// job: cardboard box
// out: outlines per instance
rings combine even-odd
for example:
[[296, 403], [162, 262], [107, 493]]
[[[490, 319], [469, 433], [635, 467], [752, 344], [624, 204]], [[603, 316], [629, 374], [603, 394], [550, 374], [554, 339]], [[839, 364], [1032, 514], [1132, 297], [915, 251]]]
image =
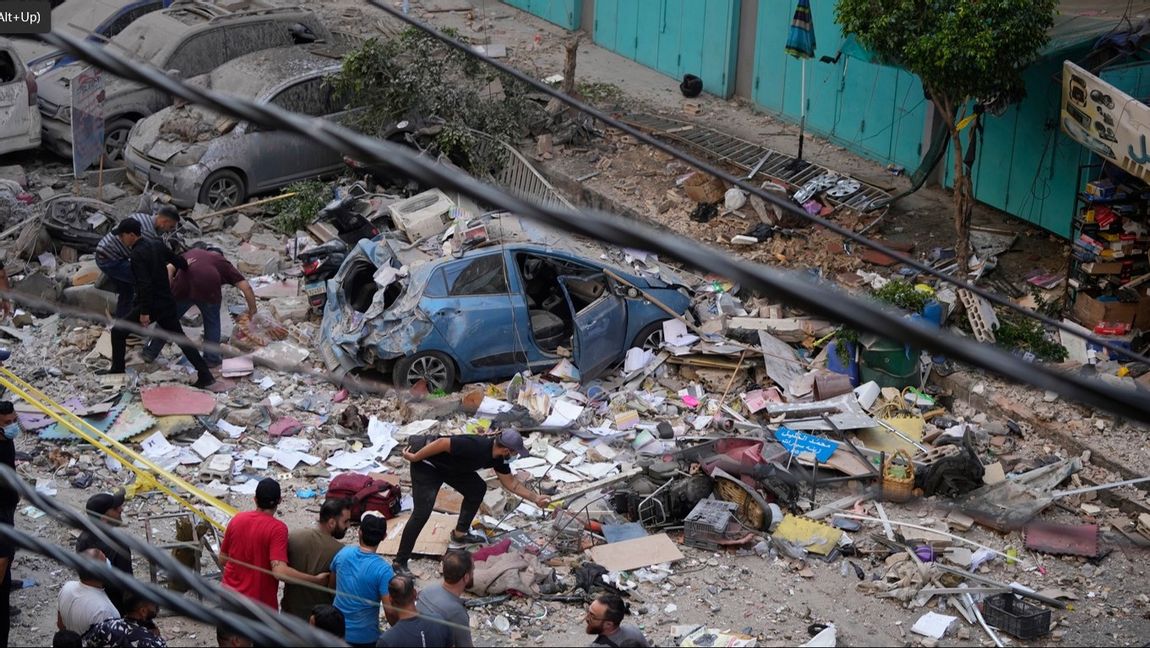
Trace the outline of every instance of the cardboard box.
[[1072, 314], [1074, 320], [1091, 329], [1100, 322], [1115, 322], [1133, 324], [1139, 309], [1139, 303], [1123, 303], [1116, 301], [1103, 301], [1085, 292], [1079, 292], [1075, 299]]

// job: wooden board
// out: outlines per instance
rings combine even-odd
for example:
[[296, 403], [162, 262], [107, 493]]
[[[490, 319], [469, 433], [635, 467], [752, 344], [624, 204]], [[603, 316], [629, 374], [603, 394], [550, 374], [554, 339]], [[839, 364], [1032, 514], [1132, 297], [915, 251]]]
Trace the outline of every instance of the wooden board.
[[661, 533], [646, 537], [593, 547], [589, 551], [592, 561], [611, 571], [629, 571], [653, 565], [680, 560], [685, 557], [666, 533]]
[[[441, 556], [445, 554], [450, 542], [450, 533], [454, 529], [458, 516], [439, 513], [433, 513], [417, 539], [413, 552], [418, 555]], [[379, 554], [394, 556], [398, 551], [400, 538], [409, 517], [405, 515], [388, 520], [388, 532], [386, 538], [380, 544], [377, 550]]]

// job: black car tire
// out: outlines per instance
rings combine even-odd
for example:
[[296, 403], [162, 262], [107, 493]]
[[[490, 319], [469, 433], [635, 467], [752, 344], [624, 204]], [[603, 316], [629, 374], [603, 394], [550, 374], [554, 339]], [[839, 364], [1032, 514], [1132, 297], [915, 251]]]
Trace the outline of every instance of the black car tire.
[[132, 119], [118, 118], [107, 122], [104, 127], [105, 139], [105, 158], [110, 162], [122, 161], [124, 157], [124, 149], [127, 144], [128, 136], [135, 123]]
[[242, 204], [247, 197], [245, 182], [239, 174], [229, 169], [222, 169], [213, 173], [206, 179], [201, 187], [198, 202], [205, 205], [214, 210], [223, 209]]
[[425, 379], [429, 391], [435, 391], [441, 389], [446, 392], [454, 391], [456, 376], [455, 366], [451, 358], [442, 353], [433, 351], [426, 351], [402, 358], [395, 363], [392, 374], [393, 384], [398, 388], [409, 389], [421, 378]]
[[657, 353], [660, 351], [659, 345], [663, 342], [663, 323], [665, 319], [648, 325], [641, 330], [636, 336], [629, 348], [641, 348]]

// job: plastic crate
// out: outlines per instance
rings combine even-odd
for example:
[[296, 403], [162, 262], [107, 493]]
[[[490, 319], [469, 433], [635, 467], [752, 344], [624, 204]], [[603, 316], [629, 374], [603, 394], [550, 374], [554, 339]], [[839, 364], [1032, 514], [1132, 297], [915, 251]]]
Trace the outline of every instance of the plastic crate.
[[983, 603], [983, 613], [986, 623], [1022, 640], [1036, 639], [1050, 633], [1051, 614], [1050, 610], [1027, 603], [1010, 592], [989, 597]]
[[699, 501], [684, 520], [684, 528], [685, 532], [684, 543], [689, 546], [703, 549], [714, 550], [720, 548], [720, 542], [724, 537], [732, 516], [733, 503], [714, 499], [705, 499]]

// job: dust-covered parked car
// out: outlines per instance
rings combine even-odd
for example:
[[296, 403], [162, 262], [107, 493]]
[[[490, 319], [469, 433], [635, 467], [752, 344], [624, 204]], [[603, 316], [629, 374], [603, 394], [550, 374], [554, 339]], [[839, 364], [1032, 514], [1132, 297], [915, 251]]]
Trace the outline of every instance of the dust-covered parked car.
[[[643, 278], [612, 264], [590, 258], [596, 251], [577, 248], [570, 237], [553, 237], [551, 246], [525, 242], [549, 237], [525, 236], [523, 242], [493, 243], [439, 259], [419, 258], [419, 250], [384, 238], [359, 242], [327, 285], [327, 298], [318, 347], [328, 369], [340, 373], [367, 367], [390, 373], [396, 386], [409, 387], [424, 380], [429, 390], [451, 390], [456, 383], [504, 379], [526, 369], [539, 373], [554, 367], [563, 356], [560, 348], [568, 349], [583, 381], [597, 377], [633, 347], [657, 349], [663, 341], [663, 323], [671, 316], [647, 297], [653, 298], [677, 313], [687, 313], [691, 302], [685, 288], [654, 278]], [[507, 215], [488, 227], [488, 231], [513, 230], [519, 220]]]
[[[98, 42], [103, 42], [117, 35], [138, 18], [171, 5], [174, 0], [67, 0], [54, 8], [51, 13], [51, 28], [75, 38]], [[76, 60], [72, 55], [31, 35], [13, 37], [17, 50], [28, 68], [35, 76], [39, 76], [57, 67]]]
[[[261, 9], [234, 11], [203, 2], [180, 2], [167, 9], [151, 13], [135, 21], [110, 41], [109, 47], [117, 53], [166, 71], [169, 75], [188, 78], [209, 72], [225, 62], [256, 51], [329, 39], [331, 34], [314, 13], [301, 8]], [[121, 160], [128, 134], [135, 122], [171, 104], [171, 96], [147, 85], [105, 74], [104, 79], [105, 148], [108, 161]], [[85, 69], [85, 64], [77, 62], [54, 69], [40, 77], [39, 107], [43, 118], [43, 138], [45, 147], [63, 156], [71, 156], [71, 81]]]
[[37, 83], [34, 76], [22, 62], [11, 40], [0, 38], [0, 154], [39, 147], [41, 140], [41, 119], [36, 107], [37, 95]]
[[[341, 155], [316, 140], [284, 131], [264, 129], [246, 121], [236, 120], [196, 104], [166, 108], [137, 123], [129, 135], [125, 156], [129, 180], [142, 188], [146, 182], [170, 195], [174, 204], [188, 208], [199, 202], [215, 210], [243, 203], [251, 195], [271, 191], [297, 180], [336, 173], [345, 168]], [[342, 122], [351, 111], [334, 95], [328, 80], [341, 70], [340, 54], [345, 51], [326, 43], [259, 51], [228, 62], [208, 73], [189, 82], [254, 102], [270, 104], [301, 114]]]

